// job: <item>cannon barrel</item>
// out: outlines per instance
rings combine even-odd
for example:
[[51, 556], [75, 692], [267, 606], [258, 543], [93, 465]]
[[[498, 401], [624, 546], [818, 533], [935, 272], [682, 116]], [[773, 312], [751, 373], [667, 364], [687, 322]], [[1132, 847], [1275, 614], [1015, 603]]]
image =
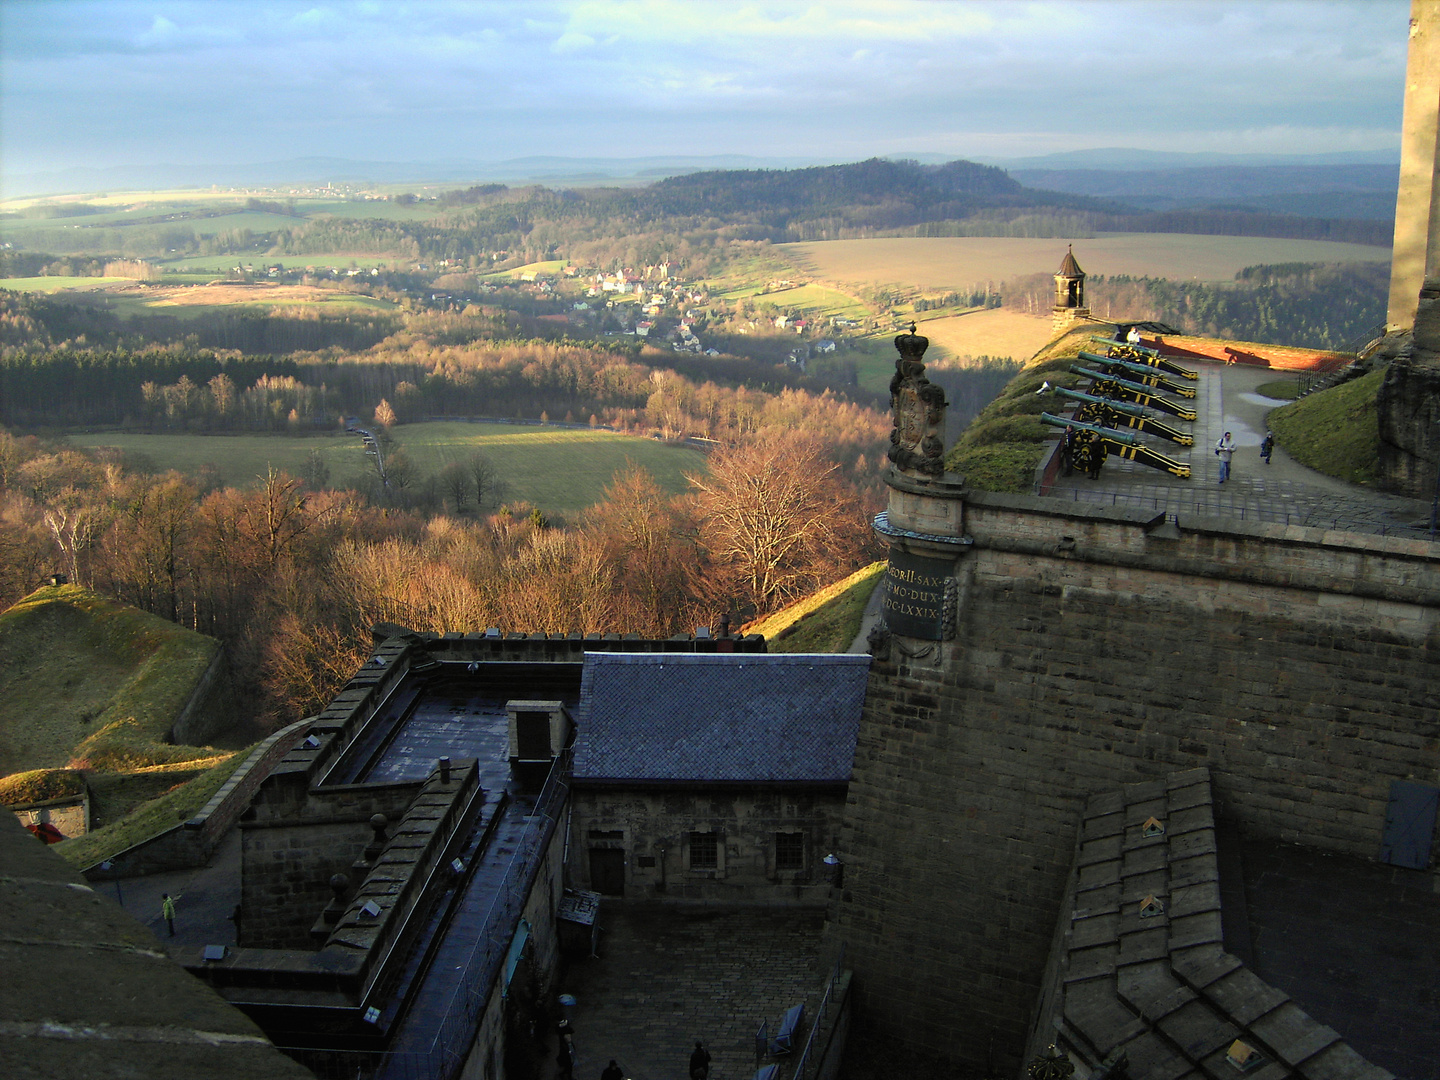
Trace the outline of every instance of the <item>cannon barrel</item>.
[[1110, 365], [1115, 365], [1148, 379], [1155, 380], [1150, 385], [1160, 387], [1184, 397], [1192, 398], [1196, 397], [1196, 389], [1178, 384], [1166, 379], [1154, 365], [1145, 364], [1119, 357], [1107, 357], [1081, 350], [1079, 354], [1080, 358], [1091, 362]]
[[1063, 396], [1082, 402], [1076, 416], [1092, 407], [1107, 409], [1116, 417], [1116, 426], [1123, 426], [1160, 437], [1180, 445], [1189, 446], [1194, 444], [1193, 436], [1164, 422], [1139, 405], [1107, 399], [1059, 388]]
[[1157, 349], [1128, 342], [1122, 339], [1118, 339], [1096, 335], [1091, 335], [1089, 340], [1110, 347], [1121, 346], [1154, 356], [1161, 355]]
[[1088, 431], [1103, 437], [1129, 446], [1140, 445], [1140, 441], [1136, 436], [1082, 421], [1063, 418], [1046, 412], [1041, 414], [1042, 422], [1059, 428], [1072, 427], [1077, 430]]
[[1130, 352], [1135, 360], [1190, 380], [1198, 380], [1198, 372], [1186, 368], [1163, 356], [1158, 349], [1095, 335], [1091, 335], [1090, 339], [1113, 349]]
[[1155, 388], [1138, 384], [1113, 376], [1108, 376], [1094, 370], [1077, 365], [1071, 365], [1070, 371], [1090, 378], [1097, 381], [1114, 383], [1126, 394], [1131, 395], [1133, 399], [1186, 421], [1194, 421], [1197, 417], [1196, 411], [1164, 397], [1155, 392]]
[[1137, 404], [1112, 400], [1057, 386], [1054, 390], [1069, 399], [1090, 403], [1104, 404], [1119, 411], [1130, 415], [1143, 417], [1147, 415], [1147, 410], [1142, 406]]
[[1069, 426], [1077, 429], [1091, 432], [1103, 440], [1108, 451], [1126, 459], [1169, 473], [1183, 479], [1189, 479], [1192, 473], [1189, 464], [1171, 458], [1152, 449], [1133, 436], [1095, 425], [1065, 419], [1043, 412], [1040, 417], [1045, 424], [1062, 428]]

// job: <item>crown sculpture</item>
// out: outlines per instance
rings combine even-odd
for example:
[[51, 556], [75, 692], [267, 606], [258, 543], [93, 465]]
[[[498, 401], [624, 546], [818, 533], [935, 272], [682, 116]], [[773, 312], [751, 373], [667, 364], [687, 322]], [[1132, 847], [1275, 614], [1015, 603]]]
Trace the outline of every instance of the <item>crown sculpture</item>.
[[894, 340], [899, 356], [890, 386], [893, 414], [893, 426], [888, 457], [900, 471], [929, 477], [941, 477], [944, 473], [944, 429], [946, 402], [943, 390], [925, 377], [922, 357], [929, 344], [928, 338], [917, 335], [913, 321], [908, 332], [898, 335]]

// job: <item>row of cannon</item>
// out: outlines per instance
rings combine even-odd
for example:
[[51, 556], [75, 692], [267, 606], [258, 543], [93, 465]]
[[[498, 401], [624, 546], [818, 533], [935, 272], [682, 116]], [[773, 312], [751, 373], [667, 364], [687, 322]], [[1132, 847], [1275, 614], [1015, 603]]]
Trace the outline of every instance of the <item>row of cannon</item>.
[[[1198, 417], [1194, 408], [1163, 395], [1160, 390], [1187, 399], [1195, 399], [1198, 373], [1177, 365], [1156, 350], [1128, 342], [1093, 336], [1091, 340], [1106, 345], [1107, 355], [1081, 350], [1078, 357], [1093, 366], [1071, 365], [1071, 372], [1092, 379], [1088, 393], [1059, 387], [1054, 391], [1079, 405], [1070, 419], [1042, 412], [1042, 422], [1066, 430], [1061, 450], [1067, 473], [1075, 467], [1095, 478], [1110, 453], [1185, 478], [1191, 475], [1190, 465], [1152, 449], [1137, 437], [1117, 429], [1123, 427], [1153, 435], [1183, 446], [1194, 445], [1193, 435], [1158, 417], [1156, 411], [1189, 423]], [[1178, 382], [1167, 376], [1175, 376], [1187, 382]]]

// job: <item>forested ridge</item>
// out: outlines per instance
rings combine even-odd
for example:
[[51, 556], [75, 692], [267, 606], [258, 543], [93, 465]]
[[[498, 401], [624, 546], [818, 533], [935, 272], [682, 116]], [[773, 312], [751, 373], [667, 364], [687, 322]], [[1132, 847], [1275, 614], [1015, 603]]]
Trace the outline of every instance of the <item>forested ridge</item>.
[[172, 252], [295, 254], [346, 252], [469, 262], [501, 252], [529, 261], [557, 257], [593, 260], [601, 249], [632, 261], [656, 261], [686, 243], [693, 254], [729, 240], [787, 241], [881, 235], [1090, 235], [1098, 231], [1167, 232], [1307, 238], [1389, 245], [1393, 226], [1383, 221], [1323, 219], [1216, 207], [1159, 213], [1143, 213], [1114, 200], [1027, 188], [999, 169], [959, 160], [936, 166], [881, 158], [848, 164], [792, 170], [716, 170], [671, 177], [641, 189], [583, 188], [559, 190], [486, 184], [442, 193], [431, 202], [436, 215], [423, 221], [313, 214], [288, 225], [275, 219], [294, 215], [293, 207], [253, 199], [234, 208], [264, 214], [255, 228], [234, 228], [211, 234], [186, 223], [218, 215], [214, 207], [123, 225], [108, 221], [86, 224], [86, 214], [71, 218], [72, 225], [29, 232], [29, 246], [62, 254], [103, 250], [126, 256]]

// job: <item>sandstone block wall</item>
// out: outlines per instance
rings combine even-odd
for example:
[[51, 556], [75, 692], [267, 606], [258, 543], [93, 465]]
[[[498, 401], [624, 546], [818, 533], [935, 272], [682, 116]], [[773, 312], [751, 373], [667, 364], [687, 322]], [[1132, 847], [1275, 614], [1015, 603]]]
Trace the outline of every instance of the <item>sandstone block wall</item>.
[[337, 872], [350, 876], [352, 890], [357, 884], [352, 867], [374, 835], [368, 821], [379, 812], [397, 823], [420, 791], [421, 784], [361, 784], [334, 789], [309, 791], [305, 774], [283, 763], [261, 788], [242, 823], [242, 922], [239, 942], [242, 947], [315, 949], [309, 930], [333, 895], [328, 882]]
[[961, 617], [953, 643], [897, 639], [872, 669], [842, 841], [846, 886], [832, 907], [832, 931], [848, 943], [863, 1014], [882, 1029], [978, 1065], [1017, 1067], [1067, 878], [1083, 799], [1094, 793], [1204, 764], [1212, 771], [1218, 811], [1256, 834], [1372, 857], [1378, 852], [1391, 779], [1440, 783], [1440, 545], [1278, 526], [1180, 520], [981, 493], [968, 499], [966, 523], [975, 548], [957, 561]]
[[[632, 898], [665, 898], [738, 902], [749, 901], [825, 903], [829, 887], [822, 858], [837, 849], [844, 802], [843, 791], [745, 789], [705, 791], [693, 789], [663, 791], [577, 786], [573, 794], [573, 840], [568, 878], [577, 888], [596, 889], [591, 872], [591, 852], [596, 849], [623, 850], [625, 857], [625, 896]], [[722, 838], [718, 869], [711, 871], [688, 870], [686, 845], [691, 832], [717, 832]], [[804, 867], [797, 870], [775, 868], [775, 833], [802, 834]]]

